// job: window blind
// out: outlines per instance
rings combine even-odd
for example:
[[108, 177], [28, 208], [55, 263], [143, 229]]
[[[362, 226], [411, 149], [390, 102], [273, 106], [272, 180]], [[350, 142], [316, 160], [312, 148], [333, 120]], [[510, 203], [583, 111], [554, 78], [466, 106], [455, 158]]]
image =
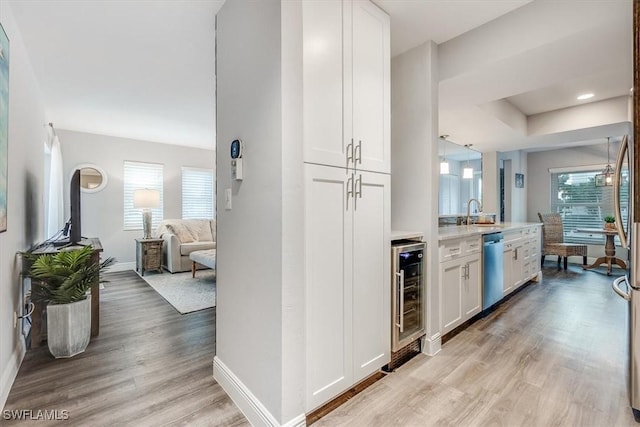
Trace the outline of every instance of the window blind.
[[160, 193], [160, 203], [158, 208], [152, 208], [152, 231], [156, 228], [163, 219], [163, 165], [159, 164], [125, 161], [123, 178], [124, 184], [124, 230], [142, 230], [143, 226], [142, 221], [142, 210], [133, 208], [133, 195], [135, 190], [145, 188], [158, 190]]
[[215, 201], [214, 194], [214, 173], [212, 169], [206, 169], [187, 167], [182, 167], [182, 219], [197, 218], [202, 218], [213, 219], [215, 210], [214, 205]]
[[[604, 244], [604, 235], [598, 234], [579, 233], [575, 230], [587, 228], [603, 229], [604, 217], [614, 214], [613, 194], [614, 186], [595, 187], [595, 175], [601, 172], [601, 169], [584, 171], [559, 171], [551, 173], [551, 211], [562, 214], [563, 222], [565, 243]], [[622, 226], [626, 228], [628, 215], [629, 187], [628, 169], [624, 168], [622, 172], [622, 179], [620, 196], [621, 200], [623, 222]]]

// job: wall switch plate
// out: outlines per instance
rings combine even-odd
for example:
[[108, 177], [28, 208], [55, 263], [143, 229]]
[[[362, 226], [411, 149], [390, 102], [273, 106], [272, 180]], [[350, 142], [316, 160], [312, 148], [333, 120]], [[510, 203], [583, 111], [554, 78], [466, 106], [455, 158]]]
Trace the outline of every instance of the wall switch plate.
[[227, 188], [226, 190], [225, 188], [225, 209], [227, 210], [231, 210], [232, 208], [232, 190], [231, 188]]

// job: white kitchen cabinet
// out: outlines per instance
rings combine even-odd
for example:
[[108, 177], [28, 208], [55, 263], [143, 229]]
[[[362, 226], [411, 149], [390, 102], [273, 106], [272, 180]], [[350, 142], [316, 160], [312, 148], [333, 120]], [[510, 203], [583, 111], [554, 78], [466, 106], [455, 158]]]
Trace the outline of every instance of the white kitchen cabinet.
[[463, 321], [465, 321], [482, 311], [482, 280], [481, 259], [479, 255], [467, 257], [466, 264], [466, 279], [463, 283], [462, 299]]
[[541, 227], [535, 226], [526, 230], [525, 235], [525, 241], [523, 247], [524, 268], [523, 269], [523, 284], [537, 276], [541, 268], [539, 255], [540, 251], [540, 235]]
[[524, 269], [523, 248], [524, 246], [522, 241], [518, 241], [504, 244], [504, 255], [503, 260], [504, 264], [503, 275], [503, 295], [505, 296], [517, 289], [524, 282]]
[[302, 1], [302, 62], [303, 136], [305, 179], [305, 265], [306, 309], [306, 410], [311, 411], [371, 374], [389, 362], [391, 341], [390, 318], [390, 111], [390, 40], [388, 15], [369, 1], [355, 0]]
[[313, 410], [388, 363], [390, 353], [390, 175], [366, 172], [346, 173], [346, 169], [306, 164], [305, 169], [305, 241], [307, 410]]
[[515, 290], [536, 276], [540, 270], [539, 263], [540, 241], [539, 237], [540, 227], [535, 226], [504, 234], [504, 244], [504, 282], [503, 295], [507, 295]]
[[369, 1], [328, 0], [302, 2], [303, 18], [303, 110], [304, 162], [369, 171], [390, 173], [390, 25], [388, 15]]
[[364, 172], [354, 174], [353, 245], [353, 343], [354, 383], [365, 378], [389, 362], [390, 356], [391, 319], [390, 306], [391, 277], [390, 266], [391, 243], [390, 234], [390, 175]]
[[440, 267], [441, 295], [441, 314], [442, 334], [446, 333], [452, 330], [457, 326], [462, 323], [462, 291], [465, 271], [466, 269], [462, 258], [441, 262]]
[[328, 400], [351, 385], [353, 368], [351, 363], [353, 347], [353, 338], [351, 318], [352, 294], [351, 282], [352, 274], [352, 244], [353, 216], [348, 214], [347, 183], [344, 171], [336, 168], [323, 168], [320, 174], [319, 166], [312, 168], [308, 166], [305, 170], [305, 223], [306, 331], [306, 382], [309, 404], [314, 407]]
[[482, 307], [482, 276], [479, 238], [449, 240], [441, 242], [439, 248], [441, 261], [440, 266], [441, 308], [441, 322], [443, 334], [449, 332], [481, 311]]

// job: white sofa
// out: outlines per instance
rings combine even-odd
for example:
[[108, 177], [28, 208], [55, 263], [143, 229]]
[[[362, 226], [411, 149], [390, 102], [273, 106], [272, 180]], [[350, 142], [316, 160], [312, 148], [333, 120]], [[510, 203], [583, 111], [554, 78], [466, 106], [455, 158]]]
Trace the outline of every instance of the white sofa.
[[[171, 273], [191, 271], [192, 267], [192, 263], [189, 257], [190, 253], [200, 250], [216, 249], [216, 227], [215, 220], [207, 219], [168, 219], [162, 221], [156, 230], [155, 235], [159, 238], [163, 238], [163, 267]], [[199, 264], [197, 268], [208, 268]]]

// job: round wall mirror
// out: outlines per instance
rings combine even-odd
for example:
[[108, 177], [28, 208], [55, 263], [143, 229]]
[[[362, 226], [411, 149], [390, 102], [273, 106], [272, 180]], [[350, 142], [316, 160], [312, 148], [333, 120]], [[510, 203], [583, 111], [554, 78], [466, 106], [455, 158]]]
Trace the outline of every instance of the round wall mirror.
[[80, 177], [81, 191], [89, 193], [94, 193], [103, 190], [107, 184], [107, 174], [102, 168], [94, 164], [80, 164], [73, 170], [80, 169]]

